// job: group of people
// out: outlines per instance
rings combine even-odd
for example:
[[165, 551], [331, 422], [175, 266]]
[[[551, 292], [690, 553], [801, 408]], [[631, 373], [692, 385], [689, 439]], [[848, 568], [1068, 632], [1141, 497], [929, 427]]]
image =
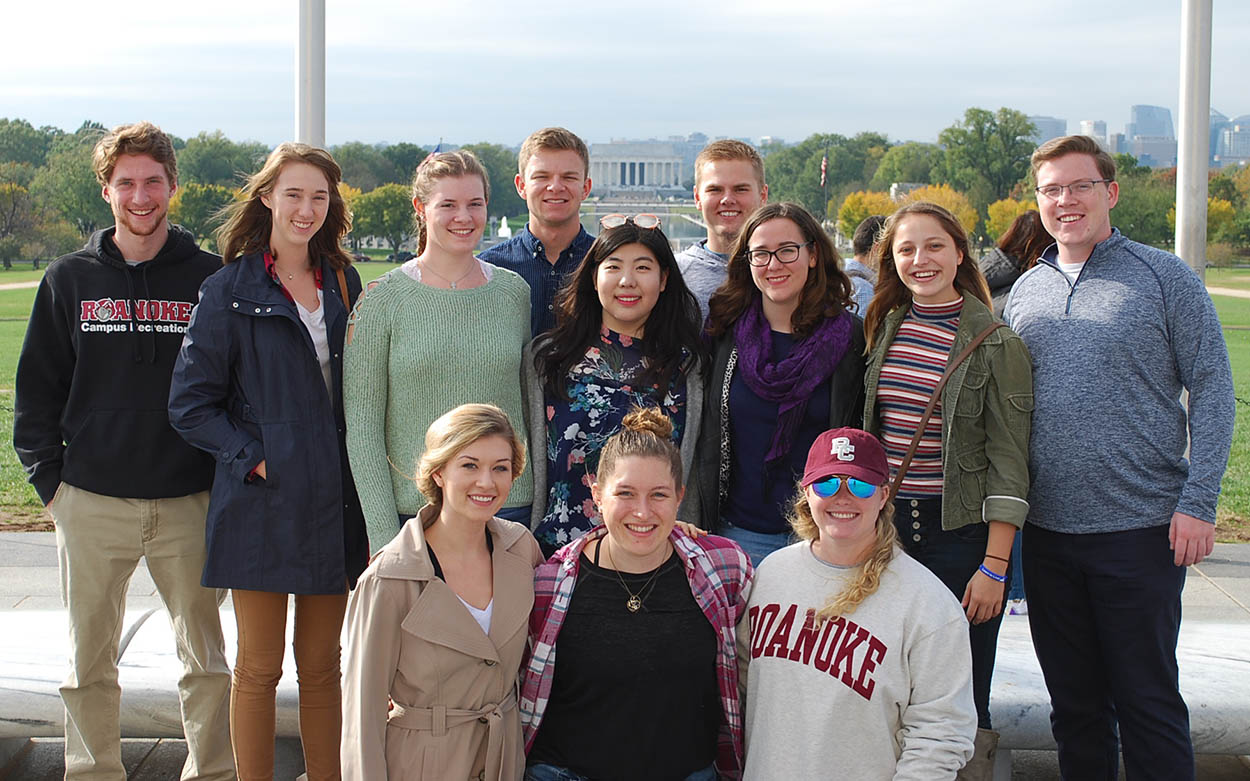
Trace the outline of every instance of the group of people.
[[[1087, 137], [1048, 141], [1032, 155], [1038, 210], [1009, 242], [988, 285], [957, 219], [937, 204], [914, 202], [855, 231], [855, 258], [843, 260], [818, 220], [796, 203], [769, 203], [763, 161], [749, 144], [714, 141], [696, 159], [694, 197], [708, 236], [675, 257], [658, 215], [606, 215], [592, 238], [579, 212], [591, 189], [587, 146], [565, 128], [540, 129], [521, 145], [515, 182], [530, 221], [515, 237], [478, 255], [491, 192], [483, 165], [468, 151], [430, 154], [413, 175], [418, 254], [365, 290], [341, 245], [352, 224], [333, 157], [309, 145], [282, 143], [250, 179], [218, 232], [219, 259], [166, 218], [178, 171], [169, 137], [147, 122], [115, 128], [96, 147], [93, 166], [116, 223], [49, 268], [40, 285], [18, 368], [14, 446], [55, 521], [72, 652], [66, 684], [66, 778], [121, 778], [116, 660], [127, 579], [144, 556], [168, 611], [186, 673], [179, 682], [188, 755], [183, 778], [271, 778], [275, 703], [292, 594], [301, 737], [308, 778], [674, 779], [755, 778], [989, 778], [997, 736], [990, 717], [990, 683], [1015, 546], [1021, 550], [1033, 637], [1052, 700], [1052, 722], [1064, 777], [1115, 777], [1121, 743], [1130, 778], [1193, 778], [1193, 755], [1174, 659], [1185, 568], [1211, 553], [1216, 499], [1231, 440], [1233, 390], [1220, 326], [1201, 282], [1176, 256], [1132, 242], [1110, 226], [1118, 191], [1113, 160]], [[231, 674], [217, 610], [229, 588], [239, 637]]]

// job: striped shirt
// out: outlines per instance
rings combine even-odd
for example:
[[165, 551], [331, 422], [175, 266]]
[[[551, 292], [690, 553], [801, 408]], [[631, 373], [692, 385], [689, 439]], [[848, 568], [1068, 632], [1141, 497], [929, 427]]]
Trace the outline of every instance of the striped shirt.
[[[878, 387], [878, 406], [880, 417], [880, 432], [892, 473], [896, 473], [904, 458], [924, 411], [945, 369], [958, 327], [964, 299], [960, 298], [950, 303], [929, 305], [913, 302], [883, 360]], [[941, 496], [943, 488], [942, 441], [942, 407], [939, 399], [899, 490], [899, 496], [905, 498], [928, 498]]]
[[[736, 638], [736, 625], [744, 613], [753, 577], [753, 568], [747, 555], [733, 541], [714, 535], [693, 539], [674, 528], [669, 540], [683, 562], [693, 595], [717, 635], [717, 676], [723, 720], [719, 736], [716, 767], [724, 778], [740, 778], [743, 764], [743, 722], [739, 698]], [[606, 527], [600, 525], [559, 550], [535, 571], [535, 598], [530, 620], [530, 649], [521, 669], [522, 682], [519, 706], [526, 752], [532, 747], [550, 698], [554, 677], [558, 636], [572, 599], [579, 572], [579, 555], [588, 543], [606, 535]]]

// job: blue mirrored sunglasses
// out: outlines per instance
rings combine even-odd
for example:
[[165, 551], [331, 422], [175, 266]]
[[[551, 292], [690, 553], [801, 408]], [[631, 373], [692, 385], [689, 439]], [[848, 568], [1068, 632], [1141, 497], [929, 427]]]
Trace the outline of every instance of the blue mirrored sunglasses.
[[844, 478], [837, 476], [832, 476], [810, 484], [813, 490], [820, 498], [828, 498], [834, 496], [839, 490], [844, 479], [851, 494], [857, 498], [864, 499], [872, 497], [877, 492], [877, 486], [869, 482], [850, 477]]

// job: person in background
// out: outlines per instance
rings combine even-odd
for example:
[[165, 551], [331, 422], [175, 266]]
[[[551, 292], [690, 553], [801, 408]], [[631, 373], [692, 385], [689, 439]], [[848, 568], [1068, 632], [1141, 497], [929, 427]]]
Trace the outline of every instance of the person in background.
[[95, 146], [91, 164], [116, 223], [91, 235], [83, 249], [50, 263], [39, 285], [17, 365], [13, 444], [30, 481], [55, 522], [62, 597], [69, 624], [69, 674], [59, 690], [65, 707], [65, 779], [124, 779], [117, 662], [129, 579], [142, 557], [168, 613], [183, 673], [177, 682], [187, 754], [183, 779], [233, 779], [228, 718], [230, 679], [218, 609], [223, 593], [199, 583], [205, 556], [205, 519], [213, 477], [213, 458], [183, 441], [170, 425], [166, 409], [173, 366], [202, 281], [222, 266], [219, 257], [201, 250], [190, 232], [168, 223], [168, 204], [179, 183], [172, 140], [149, 121], [114, 127]]
[[601, 219], [602, 232], [560, 293], [558, 326], [538, 337], [527, 349], [523, 365], [529, 406], [529, 445], [536, 455], [534, 467], [535, 487], [531, 526], [546, 556], [600, 522], [589, 488], [604, 444], [618, 430], [626, 413], [635, 406], [656, 406], [672, 419], [674, 443], [681, 449], [684, 473], [689, 474], [702, 415], [704, 358], [695, 303], [677, 268], [667, 239], [655, 214], [609, 215]]
[[[474, 251], [485, 228], [489, 185], [485, 169], [469, 151], [433, 154], [418, 166], [413, 183], [413, 202], [419, 228], [417, 256], [383, 276], [355, 307], [344, 356], [348, 451], [365, 518], [371, 551], [377, 552], [398, 533], [404, 522], [415, 515], [427, 501], [411, 478], [427, 428], [442, 414], [464, 403], [493, 403], [515, 420], [523, 420], [521, 358], [529, 336], [530, 289], [518, 274], [475, 258]], [[527, 521], [530, 513], [532, 481], [528, 470], [518, 475], [499, 515], [510, 520]]]
[[465, 404], [441, 416], [430, 426], [415, 478], [429, 504], [373, 557], [349, 605], [342, 752], [343, 777], [349, 781], [488, 778], [494, 781], [520, 781], [525, 765], [516, 695], [517, 676], [528, 637], [528, 623], [534, 601], [534, 569], [542, 560], [537, 544], [525, 526], [497, 517], [514, 479], [523, 472], [526, 448], [505, 412], [493, 405]]
[[1032, 355], [1036, 406], [1032, 421], [1030, 509], [1022, 552], [1032, 637], [1052, 703], [1051, 724], [1065, 778], [1116, 778], [1121, 747], [1128, 778], [1194, 779], [1195, 769], [1187, 708], [1179, 690], [1176, 653], [1186, 569], [1213, 552], [1216, 506], [1234, 431], [1234, 388], [1221, 323], [1200, 278], [1177, 256], [1130, 240], [1110, 225], [1120, 191], [1114, 161], [1091, 137], [1064, 136], [1045, 143], [1032, 154], [1032, 168], [1043, 226], [1057, 241], [1015, 285], [1005, 310], [1005, 320], [1020, 334]]
[[877, 279], [877, 271], [871, 264], [872, 249], [878, 234], [886, 218], [880, 215], [872, 215], [860, 222], [853, 234], [853, 257], [845, 261], [845, 270], [852, 283], [854, 291], [853, 295], [856, 313], [862, 318], [866, 313], [873, 297]]
[[208, 513], [203, 585], [231, 590], [239, 639], [230, 707], [231, 735], [237, 775], [245, 781], [273, 778], [276, 688], [282, 674], [289, 595], [294, 595], [294, 652], [298, 674], [300, 734], [309, 781], [339, 779], [340, 697], [340, 635], [348, 591], [366, 565], [368, 551], [362, 514], [348, 466], [342, 402], [342, 354], [350, 302], [361, 293], [361, 281], [341, 243], [350, 229], [350, 214], [339, 193], [340, 168], [326, 151], [300, 143], [281, 143], [245, 187], [217, 234], [226, 265], [205, 282], [176, 363], [169, 395], [169, 421], [189, 443], [218, 457]]
[[742, 736], [735, 650], [735, 626], [743, 615], [754, 572], [747, 556], [734, 542], [718, 536], [688, 537], [675, 523], [683, 492], [682, 465], [669, 418], [655, 406], [632, 410], [603, 448], [592, 492], [603, 523], [558, 551], [535, 574], [535, 606], [530, 622], [530, 649], [522, 676], [520, 709], [528, 761], [526, 781], [607, 781], [641, 779], [700, 781], [737, 777], [742, 768]]
[[811, 446], [791, 512], [791, 522], [800, 541], [771, 555], [759, 568], [745, 619], [738, 624], [739, 685], [745, 700], [746, 738], [745, 780], [885, 779], [935, 781], [952, 779], [971, 755], [976, 724], [967, 625], [958, 604], [936, 576], [898, 548], [889, 491], [889, 469], [882, 446], [872, 435], [852, 427], [824, 431]]
[[697, 156], [694, 165], [694, 199], [706, 226], [706, 238], [693, 244], [676, 257], [682, 275], [698, 302], [702, 319], [707, 319], [708, 301], [725, 280], [728, 272], [729, 257], [743, 225], [757, 208], [767, 202], [768, 192], [762, 159], [754, 147], [739, 140], [724, 139], [710, 142]]
[[516, 191], [528, 206], [528, 224], [511, 238], [482, 252], [479, 260], [516, 272], [528, 283], [531, 297], [531, 337], [551, 329], [556, 323], [556, 300], [558, 291], [586, 254], [594, 239], [580, 224], [580, 205], [590, 193], [592, 182], [589, 176], [589, 153], [585, 143], [576, 135], [560, 126], [537, 130], [524, 140], [518, 156], [518, 173], [515, 178]]
[[[970, 256], [967, 237], [957, 219], [942, 206], [922, 201], [906, 205], [888, 217], [875, 249], [881, 278], [865, 322], [869, 347], [864, 428], [880, 436], [897, 484], [894, 519], [904, 550], [936, 574], [966, 609], [972, 656], [973, 692], [979, 720], [975, 754], [960, 779], [990, 781], [998, 735], [992, 731], [989, 699], [1012, 542], [1028, 511], [1028, 440], [1033, 401], [1029, 355], [1020, 338], [992, 317], [985, 281]], [[957, 366], [938, 397], [932, 416], [923, 424], [923, 414], [948, 366]], [[984, 336], [962, 363], [957, 362], [968, 346]], [[914, 459], [906, 460], [915, 442]]]
[[787, 516], [792, 484], [801, 473], [807, 448], [823, 430], [861, 421], [863, 405], [864, 342], [861, 319], [847, 311], [853, 287], [841, 269], [834, 245], [811, 214], [795, 203], [768, 204], [757, 210], [743, 228], [729, 262], [728, 278], [711, 299], [707, 331], [713, 343], [712, 367], [692, 486], [699, 525], [738, 541], [756, 564], [771, 552], [791, 542]]
[[1054, 240], [1046, 230], [1038, 211], [1031, 209], [1015, 219], [993, 248], [980, 259], [979, 267], [990, 289], [995, 317], [1001, 318], [1010, 290], [1018, 278], [1026, 271], [1034, 266], [1046, 248], [1053, 244]]

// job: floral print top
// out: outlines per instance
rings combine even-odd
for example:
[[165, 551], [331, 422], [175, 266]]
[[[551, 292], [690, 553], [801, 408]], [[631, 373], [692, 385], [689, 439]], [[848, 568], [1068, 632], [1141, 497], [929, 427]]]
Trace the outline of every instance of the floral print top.
[[642, 387], [635, 384], [645, 370], [640, 340], [604, 328], [598, 341], [587, 350], [585, 358], [569, 370], [566, 388], [569, 400], [548, 397], [545, 407], [547, 419], [547, 442], [546, 446], [548, 493], [546, 514], [534, 533], [546, 555], [579, 537], [601, 521], [591, 496], [590, 478], [597, 470], [599, 453], [608, 438], [618, 431], [625, 415], [635, 406], [659, 406], [673, 422], [673, 442], [679, 446], [685, 425], [686, 383], [684, 375], [678, 376], [666, 390], [654, 385]]

